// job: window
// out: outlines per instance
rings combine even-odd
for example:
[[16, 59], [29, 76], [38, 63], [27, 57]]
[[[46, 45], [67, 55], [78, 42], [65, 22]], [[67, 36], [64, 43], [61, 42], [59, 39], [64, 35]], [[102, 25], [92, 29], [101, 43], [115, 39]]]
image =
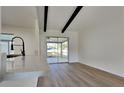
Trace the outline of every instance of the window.
[[13, 34], [3, 33], [0, 35], [1, 47], [1, 52], [3, 52], [7, 54], [10, 54], [11, 53], [10, 49], [11, 50], [10, 48], [11, 44], [11, 39], [13, 38]]

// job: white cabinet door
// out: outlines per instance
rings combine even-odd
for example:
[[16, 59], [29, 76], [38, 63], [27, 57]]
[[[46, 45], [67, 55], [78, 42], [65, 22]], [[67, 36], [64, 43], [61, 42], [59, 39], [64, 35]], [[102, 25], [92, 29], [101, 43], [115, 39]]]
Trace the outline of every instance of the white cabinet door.
[[6, 72], [6, 54], [5, 53], [1, 53], [0, 56], [0, 81], [2, 81], [3, 77]]

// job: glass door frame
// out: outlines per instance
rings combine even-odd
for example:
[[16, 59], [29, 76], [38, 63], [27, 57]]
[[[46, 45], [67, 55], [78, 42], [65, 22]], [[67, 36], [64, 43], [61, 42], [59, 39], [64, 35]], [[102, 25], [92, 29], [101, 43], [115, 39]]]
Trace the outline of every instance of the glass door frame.
[[[68, 46], [68, 48], [67, 59], [68, 61], [66, 62], [59, 62], [58, 60], [58, 56], [57, 58], [57, 62], [55, 63], [49, 63], [52, 64], [57, 64], [61, 63], [59, 64], [64, 63], [69, 63], [69, 42], [69, 37], [56, 36], [46, 36], [46, 61], [47, 59], [47, 38], [57, 38], [58, 41], [58, 38], [67, 38]], [[57, 45], [57, 47], [58, 47], [58, 46]], [[47, 61], [47, 63], [48, 63], [48, 62]]]

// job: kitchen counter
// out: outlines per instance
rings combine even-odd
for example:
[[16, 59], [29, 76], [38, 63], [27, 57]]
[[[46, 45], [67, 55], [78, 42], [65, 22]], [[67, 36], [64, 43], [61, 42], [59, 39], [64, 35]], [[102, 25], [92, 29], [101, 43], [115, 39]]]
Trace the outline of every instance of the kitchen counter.
[[3, 80], [4, 81], [0, 82], [0, 87], [36, 87], [37, 85], [38, 77], [40, 77], [46, 75], [47, 75], [48, 71], [49, 71], [49, 67], [47, 63], [48, 62], [42, 62], [40, 57], [38, 56], [20, 56], [12, 58], [7, 58], [7, 60], [2, 63], [6, 63], [5, 66], [6, 69]]
[[15, 73], [20, 72], [31, 72], [36, 71], [34, 72], [39, 71], [44, 71], [42, 72], [48, 71], [48, 64], [46, 62], [42, 62], [40, 57], [38, 56], [18, 56], [20, 57], [8, 58], [7, 59], [6, 66], [6, 70], [7, 74], [9, 72], [17, 72]]

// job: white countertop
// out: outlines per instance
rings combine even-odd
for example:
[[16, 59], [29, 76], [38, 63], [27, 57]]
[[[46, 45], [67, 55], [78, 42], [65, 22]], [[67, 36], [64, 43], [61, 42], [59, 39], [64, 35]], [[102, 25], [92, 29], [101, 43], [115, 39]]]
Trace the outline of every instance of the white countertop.
[[[6, 64], [4, 64], [5, 68], [5, 72], [3, 80], [0, 83], [0, 87], [36, 87], [37, 85], [38, 77], [41, 76], [45, 76], [43, 75], [47, 74], [48, 70], [49, 70], [49, 66], [48, 66], [47, 62], [42, 62], [40, 57], [38, 56], [28, 56], [22, 57], [24, 56], [18, 56], [20, 57], [8, 58], [7, 60], [1, 61]], [[3, 58], [6, 59], [6, 58], [7, 57]]]
[[6, 72], [29, 72], [38, 71], [42, 71], [43, 72], [48, 71], [49, 68], [47, 63], [46, 62], [42, 62], [40, 57], [38, 56], [18, 56], [20, 57], [9, 58], [7, 59], [6, 66]]

